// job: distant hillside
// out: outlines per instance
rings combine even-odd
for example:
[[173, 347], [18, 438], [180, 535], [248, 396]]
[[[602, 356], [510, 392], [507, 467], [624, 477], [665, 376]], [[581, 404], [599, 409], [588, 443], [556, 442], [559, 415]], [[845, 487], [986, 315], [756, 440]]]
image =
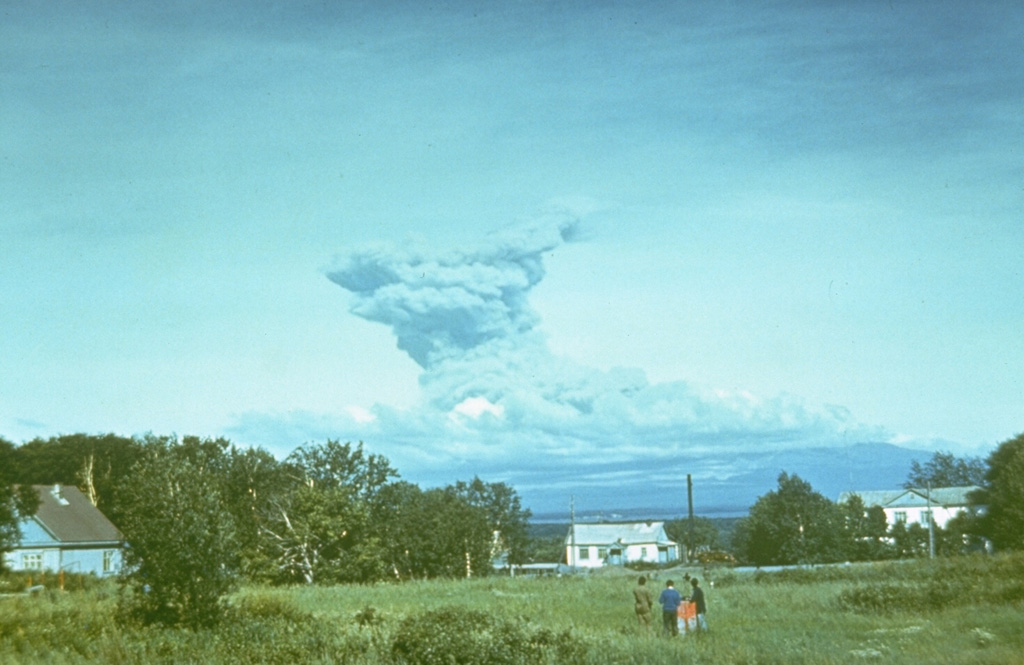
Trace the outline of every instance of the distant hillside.
[[[732, 478], [726, 486], [710, 488], [704, 499], [707, 505], [730, 506], [741, 509], [745, 513], [758, 497], [776, 488], [778, 475], [783, 471], [797, 475], [811, 484], [814, 489], [834, 502], [843, 491], [870, 490], [898, 488], [906, 481], [913, 460], [924, 462], [931, 456], [930, 452], [909, 449], [885, 443], [863, 443], [840, 448], [819, 448], [769, 453], [755, 456], [759, 461], [758, 468], [746, 474]], [[745, 500], [738, 506], [730, 500], [735, 496], [744, 496]]]
[[[759, 497], [775, 489], [780, 472], [797, 475], [811, 484], [814, 489], [834, 502], [843, 491], [890, 489], [901, 487], [909, 474], [912, 460], [923, 462], [931, 457], [931, 452], [904, 448], [886, 443], [860, 443], [839, 448], [828, 447], [744, 453], [744, 466], [750, 470], [714, 480], [698, 480], [702, 466], [711, 462], [698, 460], [693, 462], [695, 480], [693, 493], [695, 513], [708, 518], [744, 516]], [[578, 522], [647, 519], [675, 519], [687, 515], [686, 476], [682, 474], [677, 494], [653, 497], [649, 487], [622, 487], [612, 494], [603, 489], [590, 492], [589, 496], [598, 498], [585, 504], [577, 501], [575, 507]], [[569, 495], [563, 499], [547, 494], [543, 503], [547, 506], [566, 506], [546, 511], [534, 509], [534, 523], [555, 522], [568, 523]]]
[[531, 538], [542, 538], [565, 537], [570, 523], [554, 522], [536, 523], [530, 522], [528, 529], [528, 533]]

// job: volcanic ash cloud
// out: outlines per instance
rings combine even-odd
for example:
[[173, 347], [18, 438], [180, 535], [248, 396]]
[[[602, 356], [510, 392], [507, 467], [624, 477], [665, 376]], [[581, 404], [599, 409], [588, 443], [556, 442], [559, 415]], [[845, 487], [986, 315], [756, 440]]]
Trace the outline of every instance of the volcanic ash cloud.
[[596, 370], [552, 354], [537, 327], [539, 316], [529, 305], [528, 294], [544, 277], [543, 254], [580, 238], [580, 222], [571, 216], [552, 216], [493, 235], [477, 246], [462, 250], [439, 251], [419, 246], [365, 248], [343, 257], [326, 273], [329, 279], [353, 294], [352, 313], [390, 327], [400, 348], [424, 369], [419, 379], [424, 402], [414, 421], [440, 423], [462, 441], [495, 442], [538, 451], [612, 454], [619, 459], [746, 450], [763, 446], [788, 447], [836, 441], [840, 432], [850, 428], [849, 416], [841, 409], [810, 410], [794, 396], [763, 399], [747, 394], [727, 394], [699, 389], [681, 381], [651, 385], [641, 369]]

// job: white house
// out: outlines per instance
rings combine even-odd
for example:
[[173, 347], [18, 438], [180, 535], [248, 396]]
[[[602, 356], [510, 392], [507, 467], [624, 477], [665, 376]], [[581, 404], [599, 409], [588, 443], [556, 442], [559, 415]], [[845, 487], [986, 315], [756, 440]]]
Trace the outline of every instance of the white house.
[[670, 540], [665, 531], [664, 522], [641, 522], [575, 525], [570, 528], [565, 541], [566, 563], [571, 567], [597, 568], [606, 565], [620, 565], [632, 562], [665, 563], [678, 560], [680, 556], [678, 544]]
[[885, 513], [887, 523], [891, 526], [901, 522], [908, 526], [915, 523], [927, 527], [930, 514], [936, 526], [943, 528], [955, 516], [970, 509], [969, 494], [979, 489], [976, 485], [965, 487], [950, 487], [925, 489], [919, 488], [873, 491], [845, 492], [840, 494], [838, 502], [842, 504], [854, 495], [859, 495], [866, 508], [879, 505]]
[[35, 515], [22, 519], [19, 525], [21, 536], [15, 547], [4, 555], [6, 567], [13, 570], [88, 573], [107, 576], [120, 572], [122, 536], [116, 527], [75, 486], [49, 486], [34, 486], [39, 495], [40, 503]]

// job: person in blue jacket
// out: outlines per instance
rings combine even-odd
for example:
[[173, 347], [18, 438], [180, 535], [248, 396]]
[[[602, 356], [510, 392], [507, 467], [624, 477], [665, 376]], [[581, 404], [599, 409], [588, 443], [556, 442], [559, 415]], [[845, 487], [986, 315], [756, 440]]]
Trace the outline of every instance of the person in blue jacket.
[[678, 620], [677, 616], [678, 608], [683, 599], [680, 594], [674, 587], [674, 583], [671, 579], [666, 582], [666, 588], [662, 590], [658, 600], [663, 610], [663, 632], [669, 636], [674, 636], [678, 635]]

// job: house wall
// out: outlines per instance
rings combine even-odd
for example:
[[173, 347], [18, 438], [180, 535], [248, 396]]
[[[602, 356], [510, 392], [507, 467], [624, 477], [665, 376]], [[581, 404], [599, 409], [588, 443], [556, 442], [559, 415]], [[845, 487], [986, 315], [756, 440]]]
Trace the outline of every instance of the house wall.
[[34, 570], [57, 572], [62, 570], [77, 573], [91, 573], [101, 576], [111, 576], [120, 572], [122, 561], [120, 548], [113, 543], [82, 544], [76, 545], [59, 542], [34, 519], [26, 519], [19, 523], [21, 537], [18, 544], [12, 551], [5, 553], [4, 558], [5, 567], [11, 570], [25, 571]]
[[[908, 526], [915, 523], [921, 524], [921, 526], [927, 527], [927, 506], [913, 507], [896, 507], [883, 509], [886, 515], [887, 523], [891, 526], [902, 520]], [[954, 507], [932, 506], [931, 509], [935, 525], [944, 529], [946, 525], [953, 517], [964, 511], [964, 507]]]
[[[678, 559], [677, 547], [668, 547], [663, 560], [659, 553], [658, 543], [643, 543], [623, 546], [621, 563], [646, 561], [653, 563], [671, 561]], [[572, 556], [572, 546], [566, 546], [567, 560], [571, 566], [574, 562], [577, 567], [596, 568], [605, 565], [609, 552], [607, 547], [594, 545], [576, 545], [575, 563]]]
[[25, 571], [36, 570], [53, 572], [64, 571], [76, 573], [91, 573], [101, 576], [112, 576], [119, 573], [122, 565], [121, 551], [115, 546], [95, 548], [63, 549], [53, 546], [46, 547], [23, 547], [4, 554], [5, 565], [9, 570]]
[[43, 547], [31, 547], [29, 548], [19, 548], [4, 554], [4, 561], [6, 569], [15, 571], [48, 570], [60, 570], [60, 553], [59, 549]]
[[642, 561], [656, 563], [661, 561], [657, 543], [650, 543], [648, 544], [632, 545], [626, 548], [625, 557], [627, 561], [634, 562]]
[[62, 554], [62, 566], [65, 571], [93, 573], [99, 576], [110, 576], [117, 575], [120, 571], [122, 563], [121, 550], [115, 547], [94, 548], [69, 550], [64, 550]]
[[56, 545], [58, 541], [34, 519], [24, 519], [19, 522], [19, 528], [21, 535], [19, 541], [19, 545], [25, 547], [38, 547], [42, 548]]
[[75, 488], [65, 488], [63, 495], [58, 488], [36, 486], [42, 504], [36, 514], [18, 521], [19, 538], [12, 550], [3, 554], [4, 567], [20, 571], [64, 571], [102, 576], [118, 575], [122, 566], [121, 537], [114, 526]]
[[594, 568], [604, 566], [604, 561], [598, 556], [600, 548], [598, 546], [580, 545], [575, 545], [575, 556], [573, 556], [574, 550], [571, 545], [566, 548], [567, 556], [567, 562], [572, 566], [588, 568]]

